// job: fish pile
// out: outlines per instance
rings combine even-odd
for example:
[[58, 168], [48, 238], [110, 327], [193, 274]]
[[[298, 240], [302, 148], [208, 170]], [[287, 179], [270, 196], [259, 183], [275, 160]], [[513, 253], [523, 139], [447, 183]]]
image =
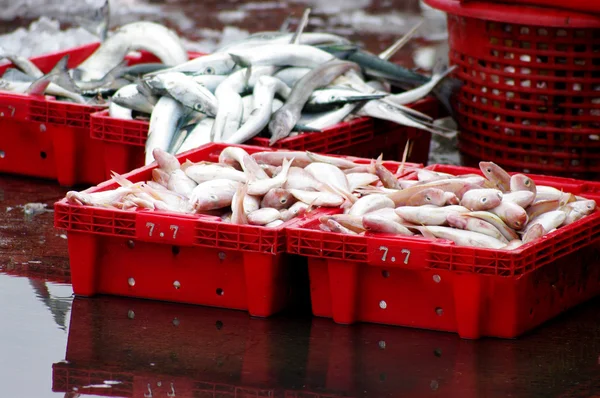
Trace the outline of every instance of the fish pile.
[[[144, 21], [129, 23], [108, 34], [108, 1], [98, 12], [106, 21], [96, 21], [90, 29], [100, 37], [101, 45], [76, 68], [68, 69], [69, 54], [62, 58], [49, 73], [43, 74], [30, 60], [0, 50], [0, 58], [8, 58], [15, 65], [6, 71], [0, 80], [0, 90], [37, 95], [50, 95], [59, 100], [91, 105], [108, 106], [109, 116], [121, 119], [148, 119], [150, 124], [146, 146], [146, 166], [154, 161], [153, 152], [156, 147], [173, 154], [178, 154], [210, 142], [241, 144], [260, 134], [270, 137], [270, 145], [293, 134], [317, 132], [356, 117], [367, 116], [386, 120], [450, 137], [457, 132], [433, 124], [432, 118], [407, 106], [432, 93], [452, 112], [449, 98], [460, 82], [446, 77], [453, 69], [436, 66], [432, 77], [427, 77], [387, 60], [410, 39], [420, 24], [379, 55], [371, 54], [343, 37], [328, 33], [304, 32], [311, 9], [306, 10], [295, 32], [287, 32], [287, 24], [279, 31], [258, 32], [242, 40], [221, 46], [212, 54], [190, 59], [178, 35], [161, 24]], [[156, 56], [160, 62], [128, 66], [126, 58], [129, 52], [143, 49]]]
[[510, 175], [500, 167], [492, 162], [480, 162], [479, 166], [483, 176], [477, 174], [455, 175], [422, 169], [416, 171], [417, 180], [397, 181], [390, 176], [380, 178], [382, 185], [359, 188], [363, 196], [342, 214], [323, 216], [319, 219], [322, 230], [354, 235], [369, 232], [409, 236], [418, 235], [431, 239], [445, 239], [453, 242], [457, 245], [493, 249], [512, 250], [540, 238], [563, 226], [568, 225], [591, 214], [596, 209], [596, 202], [549, 186], [538, 185], [530, 178], [523, 174]]
[[66, 200], [72, 204], [135, 211], [140, 209], [218, 216], [225, 222], [276, 227], [291, 219], [302, 215], [313, 207], [338, 207], [357, 200], [352, 191], [378, 181], [379, 177], [369, 172], [370, 166], [356, 163], [346, 159], [300, 151], [267, 151], [248, 154], [243, 148], [230, 146], [222, 150], [217, 162], [202, 161], [197, 163], [186, 160], [182, 165], [176, 157], [158, 148], [153, 151], [158, 166], [152, 169], [152, 181], [133, 182], [113, 172], [113, 178], [120, 186], [115, 189], [89, 193], [73, 191], [66, 192]]
[[[176, 157], [158, 148], [153, 151], [159, 166], [152, 170], [153, 181], [133, 183], [113, 172], [113, 177], [121, 187], [112, 190], [90, 193], [71, 191], [65, 196], [71, 204], [118, 208], [128, 210], [144, 209], [219, 216], [225, 222], [273, 227], [320, 207], [343, 209], [341, 214], [319, 216], [319, 229], [353, 235], [380, 233], [408, 236], [419, 235], [433, 239], [439, 238], [453, 241], [456, 245], [511, 250], [590, 215], [596, 209], [596, 202], [548, 186], [538, 185], [524, 173], [511, 175], [492, 162], [479, 162], [482, 174], [453, 175], [424, 169], [415, 169], [402, 161], [394, 172], [384, 165], [381, 157], [364, 163], [345, 158], [317, 154], [306, 151], [265, 151], [248, 154], [243, 148], [228, 146], [220, 153], [218, 162], [179, 162]], [[413, 171], [418, 179], [401, 178], [409, 171]]]
[[[183, 63], [190, 59], [177, 34], [161, 24], [144, 21], [123, 25], [106, 38], [106, 24], [102, 24], [99, 35], [104, 38], [102, 43], [91, 55], [75, 68], [68, 68], [70, 54], [67, 54], [58, 61], [50, 72], [45, 74], [32, 62], [28, 59], [0, 48], [0, 59], [8, 59], [14, 65], [6, 69], [0, 80], [0, 90], [39, 96], [52, 96], [57, 100], [95, 106], [108, 106], [111, 98], [118, 90], [137, 81], [147, 73]], [[147, 50], [158, 58], [158, 63], [144, 63], [128, 66], [127, 56], [131, 51]], [[106, 8], [103, 8], [103, 13], [107, 18]]]

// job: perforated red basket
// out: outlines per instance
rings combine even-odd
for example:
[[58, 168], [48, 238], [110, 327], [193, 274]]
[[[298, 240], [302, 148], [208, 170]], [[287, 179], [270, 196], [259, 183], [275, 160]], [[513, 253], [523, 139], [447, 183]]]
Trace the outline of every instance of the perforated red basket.
[[[103, 143], [89, 138], [90, 114], [104, 108], [97, 106], [91, 106], [0, 91], [0, 173], [4, 173], [58, 180], [59, 184], [65, 186], [72, 186], [76, 184], [95, 184], [106, 180], [110, 175], [105, 173], [105, 156]], [[69, 54], [69, 68], [76, 67], [98, 48], [99, 42], [33, 58], [30, 60], [45, 73], [49, 72], [64, 55]], [[138, 54], [127, 56], [129, 64], [133, 64], [158, 61], [155, 56], [143, 51]], [[1, 63], [0, 74], [13, 65], [9, 63]], [[201, 53], [189, 53], [191, 58], [198, 57]]]
[[[319, 230], [318, 215], [287, 229], [288, 253], [308, 256], [313, 314], [329, 318], [338, 323], [349, 324], [361, 321], [457, 332], [462, 338], [477, 338], [484, 336], [511, 338], [516, 337], [562, 312], [600, 293], [600, 209], [591, 215], [512, 251], [484, 249], [457, 246], [448, 241], [380, 234], [345, 235]], [[585, 181], [558, 179], [531, 175], [534, 181], [598, 200], [598, 196], [586, 193], [587, 185]], [[443, 172], [481, 173], [476, 169], [436, 165], [428, 167]]]
[[[401, 160], [408, 139], [412, 140], [412, 148], [407, 159], [410, 162], [427, 164], [431, 138], [431, 133], [385, 121], [362, 117], [348, 122], [340, 123], [324, 130], [320, 133], [305, 133], [278, 141], [272, 148], [292, 150], [308, 150], [313, 152], [361, 157], [376, 157], [383, 153], [385, 159]], [[91, 114], [91, 137], [104, 142], [105, 164], [108, 171], [124, 172], [143, 165], [144, 157], [144, 149], [149, 127], [149, 122], [138, 120], [123, 120], [110, 117], [107, 110]], [[440, 103], [431, 96], [412, 105], [413, 108], [434, 118], [440, 117], [444, 114]], [[268, 139], [255, 137], [245, 144], [265, 147], [269, 147]]]
[[[76, 295], [92, 296], [100, 293], [188, 303], [244, 310], [255, 316], [269, 316], [286, 307], [289, 290], [289, 268], [285, 261], [286, 229], [301, 219], [293, 219], [275, 228], [225, 223], [220, 218], [206, 215], [189, 215], [159, 211], [125, 211], [116, 209], [74, 205], [63, 199], [55, 203], [55, 228], [67, 231], [72, 285]], [[193, 162], [217, 161], [221, 151], [229, 145], [209, 144], [177, 156], [182, 164], [187, 159]], [[155, 163], [123, 175], [133, 182], [151, 180]], [[83, 192], [97, 192], [117, 188], [118, 184], [111, 179]], [[251, 146], [240, 146], [250, 153], [274, 149]], [[383, 162], [384, 166], [395, 172], [400, 164], [396, 162]], [[408, 163], [405, 172], [424, 165]], [[366, 164], [371, 160], [347, 157], [359, 163]]]
[[426, 4], [447, 12], [451, 64], [459, 65], [454, 75], [465, 83], [459, 93], [455, 104], [460, 133], [457, 141], [465, 164], [471, 165], [481, 160], [490, 160], [513, 170], [574, 177], [591, 180], [600, 177], [600, 16], [581, 14], [571, 11], [550, 8], [471, 1], [462, 4], [457, 0], [426, 0]]

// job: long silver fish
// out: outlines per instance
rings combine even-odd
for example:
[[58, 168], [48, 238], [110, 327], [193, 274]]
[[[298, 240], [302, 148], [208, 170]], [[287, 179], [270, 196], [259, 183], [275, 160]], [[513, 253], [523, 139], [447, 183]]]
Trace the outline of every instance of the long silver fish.
[[99, 48], [77, 67], [74, 73], [78, 80], [86, 81], [100, 79], [121, 62], [131, 50], [145, 50], [153, 54], [168, 66], [177, 65], [187, 61], [188, 55], [180, 39], [176, 33], [162, 25], [147, 21], [139, 21], [122, 26], [103, 42]]
[[333, 55], [312, 46], [297, 44], [266, 44], [258, 49], [252, 48], [231, 50], [227, 52], [237, 64], [244, 67], [251, 66], [286, 66], [309, 67], [313, 68], [336, 58]]
[[294, 86], [290, 94], [283, 107], [278, 110], [273, 116], [269, 125], [269, 129], [271, 133], [270, 145], [283, 138], [287, 137], [301, 116], [301, 111], [315, 89], [329, 85], [338, 76], [350, 70], [360, 70], [359, 66], [355, 63], [343, 61], [333, 60], [317, 67], [300, 79]]
[[191, 77], [179, 72], [171, 72], [158, 74], [154, 79], [162, 81], [162, 85], [167, 94], [185, 106], [195, 111], [200, 112], [212, 117], [216, 115], [218, 107], [217, 99], [213, 93], [203, 85], [199, 84]]
[[154, 161], [153, 150], [157, 148], [167, 151], [180, 119], [184, 113], [184, 107], [178, 101], [166, 96], [160, 98], [155, 106], [151, 116], [148, 137], [145, 146], [145, 166]]
[[291, 89], [278, 79], [270, 76], [263, 76], [258, 79], [253, 91], [254, 103], [253, 109], [247, 121], [235, 132], [224, 140], [226, 143], [239, 144], [244, 142], [260, 133], [268, 124], [271, 116], [273, 101], [275, 94], [278, 94], [284, 98], [286, 98], [290, 95]]
[[126, 108], [140, 112], [151, 114], [154, 107], [158, 100], [155, 96], [149, 96], [141, 94], [138, 90], [136, 84], [130, 84], [119, 89], [111, 98], [111, 102], [120, 106]]
[[261, 76], [272, 75], [276, 69], [275, 67], [267, 66], [265, 67], [253, 67], [249, 70], [245, 68], [235, 72], [222, 82], [216, 89], [215, 94], [219, 104], [227, 104], [227, 106], [220, 106], [217, 112], [211, 133], [212, 142], [221, 142], [235, 132], [240, 126], [243, 110], [243, 103], [240, 94], [246, 90], [253, 88]]

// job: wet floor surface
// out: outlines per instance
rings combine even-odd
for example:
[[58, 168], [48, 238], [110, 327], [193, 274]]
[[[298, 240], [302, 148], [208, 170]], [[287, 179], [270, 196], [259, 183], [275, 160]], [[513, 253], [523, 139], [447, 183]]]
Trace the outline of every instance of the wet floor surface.
[[[295, 314], [285, 313], [270, 319], [252, 319], [244, 312], [122, 298], [72, 298], [66, 235], [54, 229], [51, 206], [68, 191], [55, 183], [0, 175], [0, 382], [0, 396], [29, 398], [113, 396], [120, 397], [262, 397], [302, 398], [333, 397], [600, 397], [600, 300], [596, 299], [570, 311], [517, 340], [484, 339], [477, 341], [461, 340], [456, 334], [363, 324], [350, 327], [337, 325], [328, 319], [310, 318], [306, 301], [298, 302]], [[386, 0], [229, 2], [155, 1], [116, 0], [112, 18], [114, 26], [140, 18], [163, 21], [189, 39], [189, 46], [209, 52], [215, 45], [261, 30], [276, 30], [291, 12], [298, 18], [307, 4], [314, 10], [309, 30], [333, 31], [361, 42], [371, 52], [381, 51], [411, 27], [419, 13], [418, 3]], [[1, 15], [0, 32], [8, 33], [21, 26], [26, 28], [43, 14], [61, 21], [64, 29], [70, 17], [64, 8], [72, 4], [72, 13], [78, 13], [84, 2], [26, 1], [0, 0]], [[434, 141], [432, 161], [448, 163], [457, 162], [453, 143]], [[394, 59], [413, 67], [415, 50], [430, 40], [419, 38]], [[430, 38], [438, 34], [434, 20], [426, 31]]]

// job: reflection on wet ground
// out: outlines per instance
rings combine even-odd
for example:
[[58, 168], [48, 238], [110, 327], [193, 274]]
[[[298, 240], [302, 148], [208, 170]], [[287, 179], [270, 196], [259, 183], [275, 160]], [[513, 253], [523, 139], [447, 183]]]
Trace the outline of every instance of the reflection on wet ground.
[[0, 372], [5, 380], [3, 391], [9, 396], [34, 397], [73, 396], [158, 397], [396, 397], [402, 396], [489, 397], [552, 397], [591, 396], [600, 393], [598, 370], [600, 300], [592, 301], [516, 341], [487, 339], [476, 341], [461, 340], [454, 334], [364, 324], [351, 327], [336, 325], [329, 320], [284, 314], [267, 320], [250, 318], [243, 312], [116, 297], [71, 298], [69, 285], [0, 274], [0, 301], [11, 304], [0, 307], [0, 317], [6, 322], [0, 332], [3, 356]]

